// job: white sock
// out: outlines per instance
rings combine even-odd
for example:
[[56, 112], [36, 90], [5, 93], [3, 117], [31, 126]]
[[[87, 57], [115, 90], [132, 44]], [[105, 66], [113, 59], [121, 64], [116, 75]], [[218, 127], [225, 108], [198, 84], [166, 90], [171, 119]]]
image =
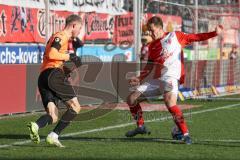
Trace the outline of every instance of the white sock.
[[58, 134], [54, 133], [56, 132], [52, 132], [48, 135], [56, 139], [58, 139]]
[[185, 133], [184, 136], [188, 136], [189, 134], [190, 133]]

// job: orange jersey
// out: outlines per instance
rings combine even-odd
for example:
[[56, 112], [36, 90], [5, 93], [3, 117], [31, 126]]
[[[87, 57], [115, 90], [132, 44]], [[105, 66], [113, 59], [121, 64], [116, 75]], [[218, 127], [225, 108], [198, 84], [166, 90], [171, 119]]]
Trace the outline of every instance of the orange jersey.
[[62, 32], [58, 32], [52, 36], [50, 38], [46, 46], [45, 52], [44, 54], [43, 61], [40, 71], [41, 69], [41, 72], [49, 68], [62, 68], [64, 61], [68, 61], [69, 60], [68, 49], [68, 43], [69, 39], [64, 31], [60, 31]]

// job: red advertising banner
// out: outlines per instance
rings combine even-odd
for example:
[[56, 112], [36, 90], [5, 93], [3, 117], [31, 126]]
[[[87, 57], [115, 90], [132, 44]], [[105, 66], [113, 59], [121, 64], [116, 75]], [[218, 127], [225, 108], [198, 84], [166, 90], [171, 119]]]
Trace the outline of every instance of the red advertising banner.
[[[60, 11], [52, 11], [50, 12], [49, 23], [49, 29], [50, 35], [55, 33], [63, 29], [65, 25], [65, 21], [66, 17], [73, 13], [74, 12]], [[46, 23], [45, 16], [45, 10], [38, 10], [37, 13], [37, 18], [36, 16], [37, 22], [37, 29], [38, 33], [41, 38], [45, 38]]]
[[10, 6], [0, 5], [0, 15], [1, 19], [0, 24], [0, 42], [43, 42], [44, 40], [39, 35], [37, 31], [37, 9], [28, 9], [20, 7], [14, 7]]
[[133, 27], [134, 23], [133, 18], [133, 13], [129, 13], [125, 15], [117, 16], [115, 18], [115, 23], [114, 36], [114, 40], [113, 38], [114, 43], [118, 44], [124, 42], [124, 41], [128, 41], [129, 43], [133, 43], [134, 33]]
[[[114, 39], [114, 43], [118, 44], [123, 42], [126, 41], [130, 42], [131, 43], [133, 42], [134, 34], [134, 30], [133, 32], [134, 27], [133, 14], [131, 13], [129, 13], [125, 15], [116, 16], [115, 19]], [[182, 22], [182, 18], [178, 16], [165, 15], [157, 14], [145, 14], [145, 15], [143, 18], [143, 19], [142, 23], [145, 24], [147, 23], [148, 19], [154, 16], [158, 16], [162, 18], [164, 25], [164, 30], [168, 32], [175, 31], [181, 31]]]
[[[42, 9], [20, 7], [18, 6], [12, 6], [0, 5], [0, 42], [10, 42], [17, 43], [15, 42], [26, 43], [45, 43], [45, 36], [46, 26], [45, 11]], [[113, 39], [113, 43], [114, 42], [118, 44], [124, 41], [133, 42], [133, 14], [131, 13], [119, 16], [112, 16], [108, 14], [98, 13], [79, 13], [84, 20], [84, 24], [80, 33], [80, 38], [88, 41], [97, 40], [108, 40]], [[65, 18], [74, 12], [62, 11], [51, 11], [50, 16], [49, 14], [50, 23], [49, 27], [50, 35], [64, 28], [65, 22]], [[160, 15], [163, 20], [165, 25], [166, 31], [176, 30], [180, 30], [181, 28], [182, 21], [181, 17], [173, 16]], [[145, 21], [153, 15], [154, 14], [147, 14], [145, 17]]]
[[107, 14], [91, 13], [86, 13], [85, 16], [85, 40], [91, 40], [102, 39], [100, 40], [112, 39], [113, 35], [114, 27], [114, 17]]
[[[20, 7], [16, 6], [12, 6], [0, 5], [0, 42], [31, 42], [44, 43], [45, 41], [45, 32], [46, 28], [45, 11], [42, 9], [37, 9]], [[50, 29], [49, 29], [51, 33], [54, 33], [60, 30], [64, 27], [65, 23], [65, 16], [66, 18], [72, 12], [59, 11], [55, 12], [51, 12], [50, 19]]]

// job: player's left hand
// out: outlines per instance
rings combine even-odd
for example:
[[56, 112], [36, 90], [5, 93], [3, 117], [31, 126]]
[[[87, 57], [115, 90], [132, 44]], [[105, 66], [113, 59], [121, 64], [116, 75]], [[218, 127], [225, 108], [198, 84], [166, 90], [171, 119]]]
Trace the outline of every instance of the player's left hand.
[[215, 30], [218, 35], [222, 34], [223, 32], [223, 26], [221, 25], [217, 25], [219, 26], [216, 26]]
[[78, 48], [83, 47], [84, 44], [83, 43], [78, 37], [76, 37], [72, 39], [72, 44], [74, 49], [76, 50]]

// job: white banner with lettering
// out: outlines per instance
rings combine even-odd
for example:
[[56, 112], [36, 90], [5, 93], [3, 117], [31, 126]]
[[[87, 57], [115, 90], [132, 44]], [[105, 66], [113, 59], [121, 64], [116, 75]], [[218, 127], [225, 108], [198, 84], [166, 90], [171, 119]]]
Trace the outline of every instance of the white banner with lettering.
[[[126, 13], [126, 12], [123, 8], [124, 4], [124, 0], [48, 0], [49, 4], [50, 10], [62, 11], [81, 12], [88, 12], [105, 13], [113, 15], [121, 15]], [[45, 5], [47, 0], [0, 0], [0, 4], [13, 6], [17, 6], [31, 8], [39, 8], [44, 9], [46, 5]]]

